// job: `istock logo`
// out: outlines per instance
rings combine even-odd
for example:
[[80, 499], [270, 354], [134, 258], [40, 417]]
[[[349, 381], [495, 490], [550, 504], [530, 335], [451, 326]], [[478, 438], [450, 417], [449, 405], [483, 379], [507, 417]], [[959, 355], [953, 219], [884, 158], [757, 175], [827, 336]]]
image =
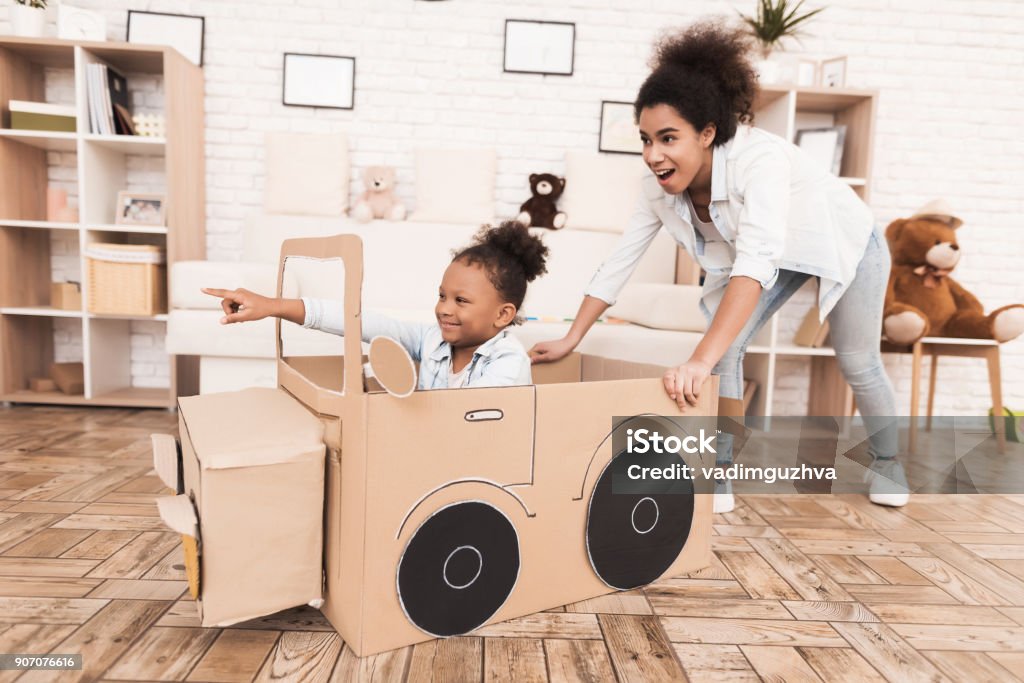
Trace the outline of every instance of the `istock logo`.
[[698, 435], [690, 435], [682, 438], [672, 435], [665, 437], [655, 431], [653, 432], [647, 429], [627, 429], [627, 452], [634, 454], [645, 454], [650, 452], [660, 454], [677, 454], [681, 452], [692, 454], [716, 453], [714, 446], [715, 434], [708, 434], [701, 428]]

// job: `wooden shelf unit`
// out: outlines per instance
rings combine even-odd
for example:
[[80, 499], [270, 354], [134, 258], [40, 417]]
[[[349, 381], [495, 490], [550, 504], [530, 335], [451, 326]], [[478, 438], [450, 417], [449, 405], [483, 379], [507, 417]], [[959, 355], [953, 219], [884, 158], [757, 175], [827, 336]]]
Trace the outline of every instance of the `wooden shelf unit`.
[[[204, 73], [172, 48], [116, 43], [1, 37], [0, 52], [0, 168], [13, 169], [0, 189], [0, 402], [166, 408], [174, 407], [177, 396], [198, 393], [198, 361], [194, 358], [168, 356], [169, 384], [167, 388], [132, 387], [130, 342], [132, 321], [143, 320], [166, 324], [167, 316], [113, 316], [88, 312], [88, 271], [83, 254], [90, 243], [101, 241], [156, 244], [166, 248], [168, 269], [177, 260], [205, 259]], [[166, 139], [90, 133], [86, 84], [87, 64], [106, 63], [132, 79], [132, 74], [157, 75], [163, 80]], [[166, 227], [114, 225], [116, 197], [126, 186], [127, 158], [140, 156], [162, 159], [166, 185], [162, 188], [167, 204]], [[9, 100], [45, 101], [45, 69], [64, 69], [74, 74], [77, 133], [10, 130]], [[29, 391], [28, 380], [34, 377], [47, 377], [54, 358], [54, 324], [59, 318], [81, 326], [85, 389], [84, 395]], [[50, 307], [51, 236], [56, 230], [77, 235], [83, 287], [83, 309], [66, 312]], [[47, 155], [52, 151], [76, 154], [79, 223], [61, 223], [46, 221]]]
[[[839, 176], [867, 203], [870, 198], [875, 115], [878, 95], [877, 91], [836, 88], [781, 86], [763, 86], [754, 107], [756, 125], [795, 143], [798, 130], [846, 125], [846, 133]], [[746, 378], [755, 380], [760, 387], [749, 411], [751, 415], [770, 417], [775, 411], [775, 387], [778, 376], [777, 360], [805, 357], [809, 359], [810, 377], [806, 415], [848, 415], [853, 411], [853, 394], [839, 372], [833, 348], [828, 347], [814, 348], [795, 345], [791, 334], [780, 329], [780, 316], [791, 316], [802, 319], [807, 307], [808, 295], [803, 295], [786, 304], [762, 330], [748, 350], [744, 369]], [[809, 290], [815, 286], [813, 281], [804, 286]]]
[[[839, 177], [845, 182], [867, 203], [870, 197], [875, 115], [878, 95], [876, 91], [847, 89], [771, 85], [762, 87], [754, 106], [755, 125], [795, 143], [798, 130], [843, 125], [847, 128]], [[780, 315], [797, 312], [800, 303], [794, 301], [785, 305], [761, 331], [747, 350], [744, 369], [745, 378], [757, 381], [758, 389], [747, 411], [751, 416], [772, 417], [774, 410], [778, 358], [807, 357], [811, 363], [807, 415], [846, 415], [853, 411], [852, 393], [840, 374], [831, 347], [815, 348], [794, 345], [792, 335], [784, 335], [780, 329]], [[697, 284], [700, 270], [681, 249], [677, 262], [677, 282]]]

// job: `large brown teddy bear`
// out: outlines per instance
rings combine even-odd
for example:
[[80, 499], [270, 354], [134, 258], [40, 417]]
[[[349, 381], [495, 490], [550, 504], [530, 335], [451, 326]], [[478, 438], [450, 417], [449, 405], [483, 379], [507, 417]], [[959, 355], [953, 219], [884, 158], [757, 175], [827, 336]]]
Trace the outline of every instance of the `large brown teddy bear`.
[[957, 264], [961, 254], [955, 230], [962, 222], [949, 212], [931, 213], [923, 211], [908, 219], [897, 219], [886, 228], [893, 263], [886, 293], [883, 326], [887, 340], [897, 344], [910, 344], [925, 336], [993, 339], [1002, 343], [1015, 338], [1024, 332], [1024, 305], [1017, 304], [1001, 307], [986, 316], [979, 300], [948, 275]]

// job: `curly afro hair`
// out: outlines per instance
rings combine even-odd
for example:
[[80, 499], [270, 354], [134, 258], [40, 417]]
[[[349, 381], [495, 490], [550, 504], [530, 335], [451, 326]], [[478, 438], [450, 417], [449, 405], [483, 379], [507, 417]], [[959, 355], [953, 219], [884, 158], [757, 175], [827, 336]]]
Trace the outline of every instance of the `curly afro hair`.
[[[514, 305], [518, 311], [522, 307], [528, 284], [547, 271], [546, 260], [549, 250], [538, 237], [531, 235], [528, 229], [516, 221], [506, 221], [495, 227], [484, 225], [474, 237], [472, 244], [454, 254], [453, 261], [481, 265], [486, 271], [491, 282], [503, 300]], [[522, 318], [516, 314], [513, 325], [522, 323]]]
[[634, 104], [634, 114], [638, 122], [642, 109], [662, 104], [671, 106], [699, 132], [711, 123], [716, 126], [715, 146], [726, 143], [735, 135], [738, 124], [753, 122], [753, 103], [758, 91], [757, 76], [748, 58], [752, 39], [742, 28], [729, 26], [721, 18], [698, 21], [684, 30], [663, 36], [656, 44], [650, 64], [652, 72], [641, 86]]

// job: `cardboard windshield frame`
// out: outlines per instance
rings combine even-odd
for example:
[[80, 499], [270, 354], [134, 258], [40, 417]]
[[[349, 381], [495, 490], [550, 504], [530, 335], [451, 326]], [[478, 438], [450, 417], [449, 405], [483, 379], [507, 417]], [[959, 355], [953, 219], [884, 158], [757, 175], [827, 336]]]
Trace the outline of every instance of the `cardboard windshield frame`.
[[[718, 407], [717, 378], [708, 379], [697, 406], [682, 413], [663, 391], [661, 367], [573, 354], [559, 362], [537, 367], [533, 385], [415, 391], [401, 398], [364, 383], [361, 331], [362, 243], [355, 234], [283, 242], [277, 292], [283, 288], [285, 264], [289, 258], [341, 259], [344, 265], [344, 357], [285, 357], [279, 320], [275, 326], [280, 388], [181, 398], [180, 422], [186, 494], [196, 496], [202, 538], [200, 613], [203, 626], [220, 626], [280, 610], [284, 589], [294, 604], [317, 604], [356, 655], [364, 656], [534, 613], [708, 566], [711, 555], [712, 495], [714, 482], [696, 478], [689, 487], [644, 494], [611, 490], [608, 483], [624, 464], [619, 436], [637, 421], [695, 417], [714, 420]], [[279, 587], [272, 593], [251, 588], [244, 591], [225, 581], [244, 564], [258, 568], [263, 582]], [[254, 516], [273, 511], [276, 521], [253, 524], [240, 543], [234, 509]], [[223, 430], [225, 414], [243, 410], [248, 417], [236, 433]], [[294, 540], [303, 550], [267, 553]], [[269, 496], [277, 500], [272, 511], [260, 507]], [[310, 500], [310, 490], [324, 491], [323, 501]], [[696, 463], [684, 453], [671, 462]]]

